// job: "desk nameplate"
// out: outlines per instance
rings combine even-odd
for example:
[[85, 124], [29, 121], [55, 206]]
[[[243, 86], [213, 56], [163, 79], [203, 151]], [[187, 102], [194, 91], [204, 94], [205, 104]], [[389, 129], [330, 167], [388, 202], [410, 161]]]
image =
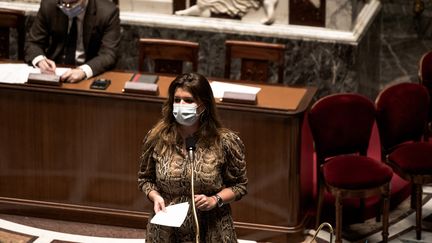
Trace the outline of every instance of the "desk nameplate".
[[52, 85], [55, 86], [61, 86], [61, 83], [60, 76], [53, 74], [46, 74], [34, 73], [30, 73], [28, 78], [27, 83], [32, 84]]

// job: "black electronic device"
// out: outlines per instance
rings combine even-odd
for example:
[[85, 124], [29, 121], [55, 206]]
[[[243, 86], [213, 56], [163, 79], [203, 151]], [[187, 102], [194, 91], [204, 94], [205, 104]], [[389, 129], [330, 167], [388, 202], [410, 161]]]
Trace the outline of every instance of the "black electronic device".
[[95, 79], [90, 86], [91, 89], [105, 90], [111, 84], [111, 80], [102, 78], [97, 78], [99, 79]]

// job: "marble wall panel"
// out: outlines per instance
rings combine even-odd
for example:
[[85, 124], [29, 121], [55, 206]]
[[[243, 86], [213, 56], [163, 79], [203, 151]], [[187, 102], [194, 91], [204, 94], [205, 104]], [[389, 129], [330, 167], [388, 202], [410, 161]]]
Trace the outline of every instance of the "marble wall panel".
[[354, 66], [356, 71], [357, 77], [360, 82], [353, 82], [358, 84], [358, 93], [364, 94], [368, 96], [374, 100], [376, 96], [379, 92], [382, 86], [381, 71], [381, 41], [380, 39], [382, 27], [381, 23], [382, 15], [382, 11], [376, 18], [376, 19], [369, 28], [366, 34], [359, 43], [353, 55], [356, 58]]
[[380, 76], [382, 81], [383, 86], [400, 82], [418, 82], [417, 74], [418, 70], [418, 62], [424, 53], [432, 50], [432, 2], [424, 0], [425, 8], [421, 15], [416, 16], [413, 11], [414, 1], [398, 0], [383, 0], [383, 10], [381, 44], [382, 42], [381, 57], [381, 72]]

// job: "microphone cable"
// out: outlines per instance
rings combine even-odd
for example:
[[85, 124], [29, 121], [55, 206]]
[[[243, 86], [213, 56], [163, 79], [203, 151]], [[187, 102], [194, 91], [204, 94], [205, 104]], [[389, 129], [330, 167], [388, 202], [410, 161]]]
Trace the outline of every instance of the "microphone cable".
[[194, 191], [195, 163], [194, 153], [195, 147], [195, 141], [193, 137], [189, 137], [187, 138], [186, 139], [186, 146], [188, 151], [188, 155], [191, 168], [191, 192], [192, 208], [195, 225], [196, 230], [195, 233], [195, 239], [196, 243], [200, 243], [200, 236], [199, 223], [196, 210], [194, 197], [195, 193]]

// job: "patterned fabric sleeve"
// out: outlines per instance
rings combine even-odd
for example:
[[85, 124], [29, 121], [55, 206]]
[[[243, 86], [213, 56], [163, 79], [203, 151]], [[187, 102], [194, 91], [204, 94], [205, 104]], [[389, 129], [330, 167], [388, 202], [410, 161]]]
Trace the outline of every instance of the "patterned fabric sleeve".
[[147, 195], [153, 190], [159, 191], [156, 185], [156, 164], [154, 159], [152, 155], [154, 147], [147, 144], [147, 137], [146, 137], [143, 142], [143, 147], [140, 158], [140, 168], [138, 174], [138, 183], [139, 189], [145, 193], [145, 195]]
[[248, 181], [246, 173], [245, 148], [243, 143], [239, 137], [235, 133], [231, 132], [228, 132], [223, 134], [222, 140], [225, 157], [225, 163], [223, 171], [223, 178], [225, 186], [231, 188], [235, 195], [235, 200], [239, 200], [245, 195], [247, 194], [247, 185]]

